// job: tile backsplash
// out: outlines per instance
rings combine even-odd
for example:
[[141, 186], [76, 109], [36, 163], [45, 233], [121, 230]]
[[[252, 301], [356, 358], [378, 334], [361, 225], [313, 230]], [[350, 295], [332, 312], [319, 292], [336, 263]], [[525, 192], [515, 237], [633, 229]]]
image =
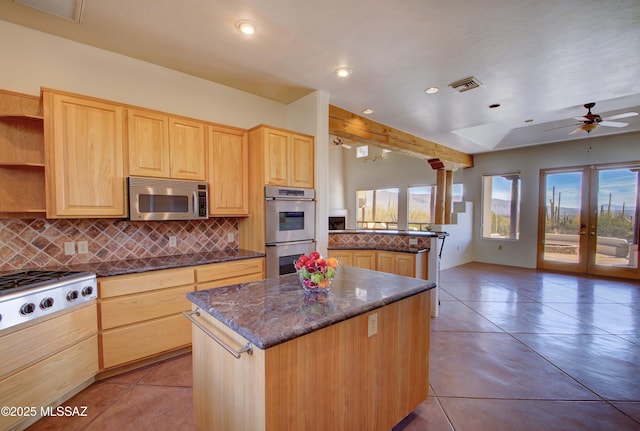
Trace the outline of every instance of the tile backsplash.
[[[143, 222], [115, 219], [39, 219], [16, 219], [0, 220], [0, 271], [30, 269], [52, 266], [123, 260], [204, 252], [238, 247], [238, 220], [234, 218], [212, 218], [207, 220], [187, 221]], [[74, 242], [76, 255], [65, 255], [65, 242]], [[78, 241], [87, 241], [88, 253], [78, 254]], [[176, 246], [170, 247], [170, 237], [176, 237]]]

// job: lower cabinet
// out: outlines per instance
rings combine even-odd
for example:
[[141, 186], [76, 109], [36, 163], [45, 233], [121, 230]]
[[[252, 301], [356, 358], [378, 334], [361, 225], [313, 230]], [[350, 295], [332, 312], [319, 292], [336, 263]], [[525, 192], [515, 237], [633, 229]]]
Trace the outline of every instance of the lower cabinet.
[[257, 258], [253, 259], [248, 259], [203, 265], [196, 267], [196, 290], [202, 290], [246, 282], [255, 281], [264, 279], [264, 258]]
[[93, 301], [65, 311], [53, 317], [14, 331], [10, 330], [4, 335], [0, 336], [0, 406], [14, 406], [20, 413], [0, 415], [0, 429], [23, 429], [38, 419], [49, 407], [53, 409], [93, 382], [98, 369], [98, 353], [96, 305]]
[[427, 252], [417, 253], [398, 252], [378, 250], [363, 250], [353, 249], [351, 250], [329, 250], [328, 257], [333, 257], [338, 259], [340, 264], [373, 270], [422, 279], [428, 279], [427, 266]]
[[181, 313], [190, 309], [190, 303], [186, 298], [186, 294], [195, 289], [194, 267], [179, 268], [99, 278], [99, 318], [100, 368], [104, 370], [121, 366], [189, 346], [191, 342], [190, 323]]
[[99, 299], [98, 303], [99, 321], [100, 371], [115, 370], [119, 368], [134, 367], [150, 361], [159, 356], [191, 347], [191, 323], [181, 313], [191, 309], [191, 304], [185, 296], [196, 289], [201, 290], [244, 282], [264, 279], [264, 258], [253, 258], [209, 264], [99, 278]]

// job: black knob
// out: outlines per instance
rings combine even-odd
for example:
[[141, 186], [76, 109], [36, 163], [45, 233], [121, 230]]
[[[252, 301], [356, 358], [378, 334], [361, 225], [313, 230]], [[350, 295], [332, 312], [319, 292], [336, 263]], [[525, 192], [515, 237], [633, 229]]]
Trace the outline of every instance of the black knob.
[[82, 295], [86, 297], [92, 295], [93, 291], [93, 287], [91, 286], [87, 286], [82, 289]]
[[40, 303], [40, 308], [44, 310], [48, 308], [51, 308], [54, 304], [54, 299], [50, 297], [46, 297], [48, 298], [44, 298]]
[[31, 303], [26, 303], [22, 305], [20, 309], [20, 314], [24, 316], [25, 316], [34, 312], [35, 310], [35, 304]]
[[67, 293], [66, 298], [69, 302], [72, 302], [78, 299], [79, 295], [79, 292], [76, 290], [72, 290]]

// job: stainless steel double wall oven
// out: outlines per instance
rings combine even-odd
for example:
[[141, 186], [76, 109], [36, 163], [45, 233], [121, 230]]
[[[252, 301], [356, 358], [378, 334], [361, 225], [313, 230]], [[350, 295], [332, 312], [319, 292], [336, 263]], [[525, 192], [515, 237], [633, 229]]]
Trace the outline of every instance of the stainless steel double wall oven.
[[315, 191], [310, 189], [285, 187], [265, 186], [266, 254], [266, 278], [271, 278], [295, 272], [293, 263], [300, 254], [307, 254], [315, 250]]

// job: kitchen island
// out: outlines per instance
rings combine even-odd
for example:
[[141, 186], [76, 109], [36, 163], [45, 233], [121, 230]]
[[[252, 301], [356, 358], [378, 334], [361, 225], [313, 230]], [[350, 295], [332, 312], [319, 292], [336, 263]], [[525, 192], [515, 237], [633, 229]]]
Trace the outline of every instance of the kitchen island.
[[[389, 430], [428, 397], [430, 308], [430, 291], [435, 284], [423, 280], [344, 266], [339, 268], [330, 293], [304, 294], [295, 274], [259, 281], [189, 293], [187, 297], [193, 302], [193, 318], [194, 414], [199, 429], [250, 430], [356, 429]], [[212, 336], [228, 346], [226, 350]]]

